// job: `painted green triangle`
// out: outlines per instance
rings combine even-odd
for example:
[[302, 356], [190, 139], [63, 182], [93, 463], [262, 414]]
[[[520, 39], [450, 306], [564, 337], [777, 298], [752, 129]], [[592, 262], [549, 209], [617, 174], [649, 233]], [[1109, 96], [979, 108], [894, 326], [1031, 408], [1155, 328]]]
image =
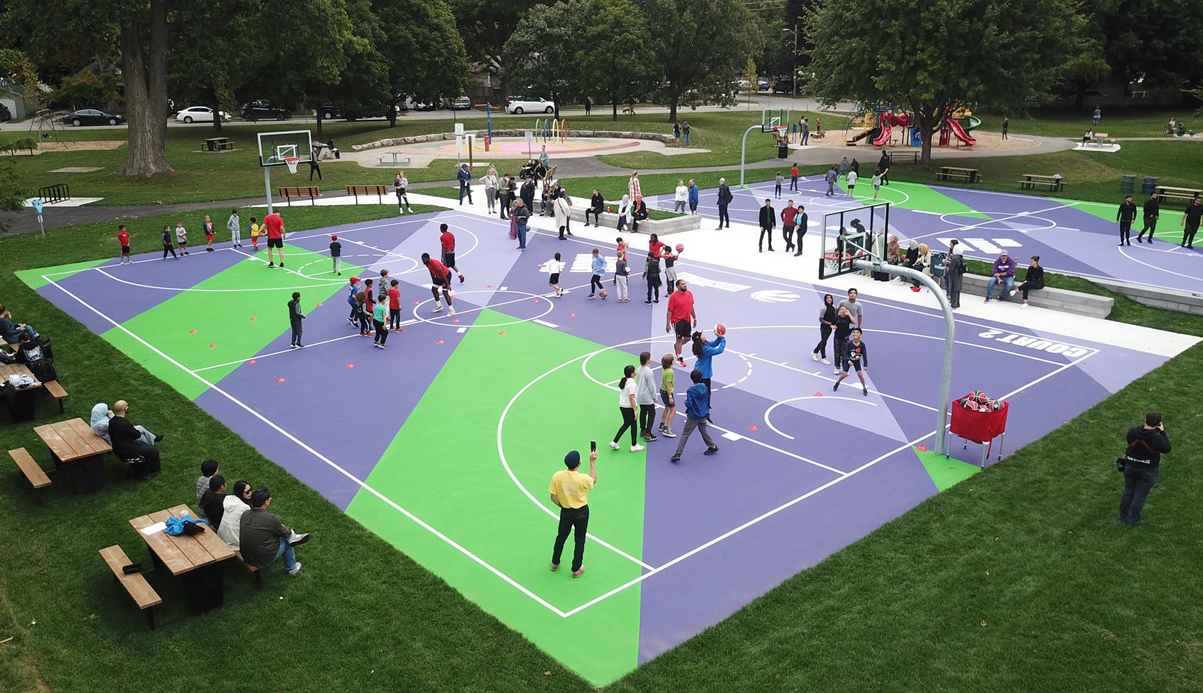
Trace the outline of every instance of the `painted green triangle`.
[[926, 470], [939, 491], [943, 491], [981, 471], [978, 466], [944, 456], [927, 449], [912, 448]]

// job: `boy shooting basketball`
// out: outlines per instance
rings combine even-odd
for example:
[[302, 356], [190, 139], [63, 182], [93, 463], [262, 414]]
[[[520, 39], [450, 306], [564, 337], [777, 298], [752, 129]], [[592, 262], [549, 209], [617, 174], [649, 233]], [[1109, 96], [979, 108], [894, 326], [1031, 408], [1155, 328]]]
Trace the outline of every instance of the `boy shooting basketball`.
[[861, 341], [862, 330], [855, 327], [852, 331], [852, 340], [847, 344], [844, 354], [844, 364], [842, 373], [833, 385], [833, 391], [837, 391], [840, 384], [848, 376], [850, 368], [854, 368], [862, 385], [863, 395], [867, 397], [868, 393], [865, 377], [868, 366], [867, 345]]

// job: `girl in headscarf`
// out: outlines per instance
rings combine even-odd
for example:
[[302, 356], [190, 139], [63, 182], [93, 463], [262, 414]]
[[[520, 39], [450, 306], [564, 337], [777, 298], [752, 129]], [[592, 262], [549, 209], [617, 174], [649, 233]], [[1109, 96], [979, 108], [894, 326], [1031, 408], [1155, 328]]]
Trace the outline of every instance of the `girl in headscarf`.
[[907, 267], [914, 268], [919, 256], [919, 245], [917, 241], [912, 239], [908, 243], [908, 248], [905, 254], [903, 264]]
[[[90, 425], [93, 431], [111, 445], [112, 442], [109, 435], [109, 420], [113, 415], [106, 403], [98, 403], [92, 409], [90, 421]], [[135, 425], [135, 429], [141, 434], [140, 442], [146, 445], [153, 445], [161, 439], [140, 425]]]
[[[916, 271], [923, 272], [927, 271], [931, 264], [931, 255], [929, 246], [923, 243], [919, 243], [917, 249], [917, 255], [913, 267]], [[920, 282], [917, 280], [912, 280], [912, 291], [917, 292], [921, 291]]]
[[886, 257], [888, 264], [895, 265], [899, 264], [901, 261], [901, 256], [902, 252], [897, 235], [890, 235], [889, 238], [886, 249]]
[[831, 364], [826, 355], [826, 346], [835, 324], [836, 310], [832, 294], [824, 294], [824, 305], [819, 310], [819, 319], [821, 334], [821, 339], [812, 352], [812, 360], [817, 361], [821, 360], [824, 364]]
[[618, 215], [617, 230], [622, 231], [626, 225], [630, 208], [630, 197], [628, 194], [624, 194], [619, 204]]

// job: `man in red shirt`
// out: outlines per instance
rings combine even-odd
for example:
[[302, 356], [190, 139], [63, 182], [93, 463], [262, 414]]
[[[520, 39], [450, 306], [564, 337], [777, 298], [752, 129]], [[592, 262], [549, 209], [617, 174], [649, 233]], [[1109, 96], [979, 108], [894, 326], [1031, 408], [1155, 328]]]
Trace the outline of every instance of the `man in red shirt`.
[[400, 332], [401, 313], [399, 283], [398, 280], [392, 279], [388, 290], [389, 312], [389, 329]]
[[126, 225], [123, 224], [119, 226], [119, 231], [117, 235], [120, 247], [120, 259], [119, 264], [126, 264], [131, 262], [130, 258], [129, 235], [126, 229]]
[[421, 260], [430, 272], [432, 283], [431, 290], [437, 304], [432, 312], [436, 313], [442, 311], [444, 307], [440, 300], [440, 289], [447, 302], [448, 315], [453, 316], [456, 312], [453, 306], [450, 290], [451, 284], [451, 270], [439, 261], [431, 259], [428, 253], [422, 253]]
[[447, 223], [441, 223], [440, 228], [441, 233], [440, 240], [442, 251], [442, 265], [453, 270], [458, 274], [460, 283], [463, 283], [465, 279], [463, 274], [458, 269], [456, 265], [455, 252], [455, 237], [450, 231]]
[[669, 296], [666, 319], [666, 333], [675, 331], [676, 339], [674, 345], [677, 363], [683, 367], [687, 366], [681, 353], [683, 344], [691, 341], [692, 328], [696, 328], [697, 321], [693, 294], [687, 290], [686, 280], [680, 278], [676, 283], [676, 291]]
[[798, 186], [799, 170], [796, 162], [791, 169], [791, 178], [790, 191], [797, 191], [799, 190]]
[[789, 199], [786, 207], [781, 210], [780, 217], [782, 221], [783, 237], [786, 243], [786, 253], [795, 248], [793, 237], [799, 212], [798, 208], [794, 207], [794, 201]]
[[267, 229], [268, 245], [269, 267], [275, 267], [273, 259], [273, 248], [278, 249], [279, 259], [279, 267], [284, 268], [283, 243], [285, 232], [284, 223], [281, 216], [274, 212], [265, 216], [263, 222], [263, 226]]

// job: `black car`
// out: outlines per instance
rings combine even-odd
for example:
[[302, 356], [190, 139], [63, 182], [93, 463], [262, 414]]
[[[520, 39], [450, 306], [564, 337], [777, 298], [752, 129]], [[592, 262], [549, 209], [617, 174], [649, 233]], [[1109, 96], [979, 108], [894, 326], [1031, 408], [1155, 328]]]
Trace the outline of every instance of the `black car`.
[[11, 114], [7, 107], [2, 103], [0, 103], [0, 122], [6, 121], [11, 119]]
[[267, 100], [257, 100], [242, 105], [239, 109], [239, 115], [249, 121], [255, 121], [263, 119], [269, 120], [272, 119], [283, 121], [290, 117], [290, 112], [286, 109], [272, 106]]
[[95, 109], [81, 109], [65, 115], [61, 118], [61, 122], [75, 126], [92, 125], [118, 125], [125, 123], [125, 118], [121, 115], [108, 113]]
[[792, 94], [794, 90], [794, 82], [789, 79], [780, 79], [775, 81], [772, 88], [772, 93], [777, 94]]
[[318, 108], [318, 117], [322, 119], [334, 119], [341, 118], [347, 121], [353, 121], [366, 118], [384, 118], [388, 116], [389, 107], [377, 105], [339, 105], [323, 105]]

